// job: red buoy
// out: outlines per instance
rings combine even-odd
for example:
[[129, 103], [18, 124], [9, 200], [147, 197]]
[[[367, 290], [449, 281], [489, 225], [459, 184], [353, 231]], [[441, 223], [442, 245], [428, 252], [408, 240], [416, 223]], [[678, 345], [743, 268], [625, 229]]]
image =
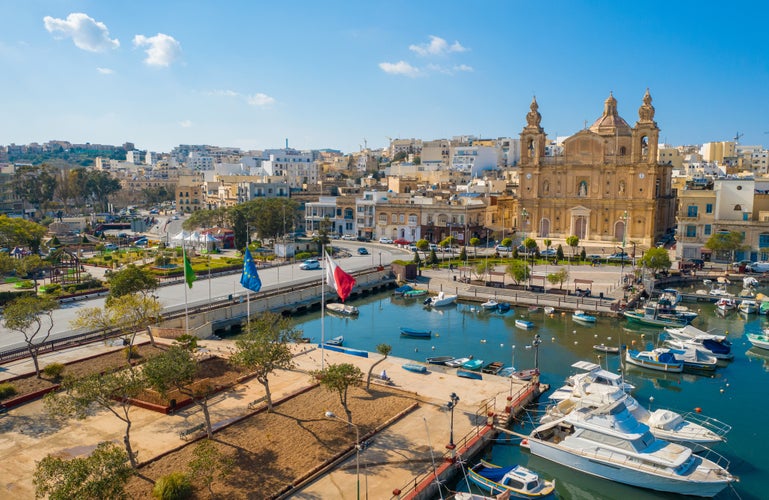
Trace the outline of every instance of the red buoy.
[[703, 410], [699, 407], [696, 407], [695, 410], [696, 413], [701, 413], [702, 411]]

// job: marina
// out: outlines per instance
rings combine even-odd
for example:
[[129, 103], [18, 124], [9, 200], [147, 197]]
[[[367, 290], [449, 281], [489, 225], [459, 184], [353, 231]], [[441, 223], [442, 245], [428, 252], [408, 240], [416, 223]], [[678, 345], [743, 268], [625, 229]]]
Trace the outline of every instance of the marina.
[[[531, 347], [533, 332], [514, 327], [516, 319], [531, 320], [544, 341], [538, 351], [540, 380], [556, 388], [562, 385], [573, 363], [584, 360], [606, 368], [609, 373], [618, 373], [623, 356], [594, 350], [594, 346], [617, 347], [627, 345], [629, 349], [642, 350], [663, 344], [663, 328], [629, 323], [622, 319], [598, 317], [595, 326], [573, 321], [571, 314], [556, 310], [551, 315], [514, 305], [507, 314], [484, 310], [476, 304], [458, 302], [455, 306], [427, 311], [418, 303], [392, 299], [389, 293], [380, 293], [354, 301], [361, 311], [361, 318], [354, 323], [338, 318], [326, 318], [326, 336], [344, 335], [346, 344], [371, 351], [380, 342], [392, 344], [394, 355], [420, 362], [437, 357], [463, 357], [462, 363], [473, 360], [507, 360], [501, 374], [513, 373], [512, 366], [518, 371], [534, 371], [536, 350]], [[716, 371], [699, 373], [664, 373], [633, 366], [626, 367], [623, 379], [634, 386], [633, 397], [651, 411], [668, 409], [682, 415], [702, 412], [709, 417], [733, 426], [727, 442], [716, 445], [715, 450], [732, 462], [728, 472], [740, 478], [738, 483], [731, 483], [715, 498], [732, 498], [765, 488], [769, 470], [762, 453], [751, 444], [760, 433], [757, 429], [759, 413], [746, 413], [740, 409], [756, 405], [756, 401], [747, 388], [769, 376], [769, 352], [751, 346], [743, 332], [761, 335], [766, 324], [766, 316], [717, 315], [713, 303], [697, 304], [698, 317], [691, 324], [702, 332], [723, 332], [731, 342], [734, 361], [721, 360]], [[676, 498], [674, 494], [658, 493], [591, 477], [545, 460], [518, 446], [520, 440], [500, 438], [498, 444], [487, 448], [482, 456], [494, 464], [505, 465], [522, 464], [548, 480], [556, 479], [557, 498]], [[431, 341], [418, 344], [400, 337], [398, 325], [388, 319], [397, 317], [399, 322], [432, 331]], [[296, 317], [305, 335], [317, 341], [320, 330], [318, 314]], [[544, 408], [547, 393], [523, 420], [523, 427], [515, 426], [514, 431], [528, 434]], [[481, 384], [488, 375], [462, 368], [435, 366], [436, 370], [474, 378]], [[471, 490], [460, 478], [452, 488], [463, 491]]]

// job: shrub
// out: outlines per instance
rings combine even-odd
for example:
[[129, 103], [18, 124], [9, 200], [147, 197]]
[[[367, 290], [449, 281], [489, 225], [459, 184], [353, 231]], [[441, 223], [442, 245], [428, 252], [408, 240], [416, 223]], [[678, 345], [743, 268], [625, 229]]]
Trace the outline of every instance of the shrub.
[[103, 258], [104, 261], [107, 262], [111, 261], [113, 257], [111, 256], [113, 255], [104, 255]]
[[12, 384], [7, 382], [2, 382], [4, 383], [0, 383], [0, 399], [5, 399], [13, 396], [17, 394], [17, 390], [15, 388]]
[[56, 283], [52, 283], [50, 284], [44, 285], [39, 288], [40, 291], [47, 294], [53, 294], [61, 291], [62, 288], [60, 284]]
[[156, 482], [151, 493], [153, 497], [160, 500], [177, 500], [190, 498], [193, 490], [191, 482], [187, 474], [179, 472], [174, 472], [159, 478]]
[[298, 261], [307, 259], [313, 256], [314, 255], [310, 252], [300, 252], [295, 255], [295, 259]]
[[54, 380], [59, 380], [61, 377], [65, 369], [65, 365], [61, 363], [52, 363], [47, 365], [43, 368], [43, 372], [45, 375], [47, 377]]
[[129, 360], [137, 358], [141, 357], [139, 355], [138, 348], [135, 346], [126, 346], [123, 350], [126, 359]]

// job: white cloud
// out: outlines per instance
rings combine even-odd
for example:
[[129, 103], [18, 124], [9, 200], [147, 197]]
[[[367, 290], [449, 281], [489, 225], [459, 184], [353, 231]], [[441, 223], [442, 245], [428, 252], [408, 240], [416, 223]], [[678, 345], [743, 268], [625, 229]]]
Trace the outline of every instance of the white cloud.
[[453, 67], [455, 71], [469, 72], [473, 72], [474, 70], [472, 67], [464, 64], [461, 64]]
[[230, 90], [222, 90], [219, 89], [208, 92], [208, 95], [216, 96], [235, 97], [240, 97], [240, 94], [234, 91]]
[[179, 42], [169, 35], [159, 33], [152, 37], [147, 37], [143, 35], [136, 35], [133, 40], [134, 46], [139, 47], [147, 46], [146, 52], [147, 57], [144, 61], [147, 65], [156, 66], [167, 67], [180, 57], [181, 53], [181, 46]]
[[184, 120], [178, 123], [183, 128], [188, 128], [192, 127], [193, 123], [191, 120]]
[[396, 63], [391, 63], [385, 62], [379, 63], [379, 67], [385, 72], [389, 74], [402, 75], [410, 77], [415, 77], [420, 75], [420, 70], [404, 61], [400, 61]]
[[275, 99], [263, 93], [257, 93], [247, 97], [248, 104], [260, 107], [271, 105], [275, 102]]
[[113, 70], [109, 68], [97, 67], [97, 72], [104, 75], [110, 75], [114, 74], [114, 70]]
[[97, 21], [83, 13], [71, 13], [64, 19], [59, 19], [49, 16], [45, 16], [43, 20], [46, 30], [58, 38], [64, 38], [71, 37], [76, 47], [91, 52], [103, 52], [109, 49], [114, 49], [120, 46], [119, 39], [109, 39], [109, 32], [105, 24]]
[[450, 45], [448, 44], [446, 40], [430, 34], [430, 42], [425, 44], [415, 45], [410, 45], [408, 49], [422, 56], [439, 55], [443, 55], [454, 52], [464, 52], [468, 50], [457, 41]]

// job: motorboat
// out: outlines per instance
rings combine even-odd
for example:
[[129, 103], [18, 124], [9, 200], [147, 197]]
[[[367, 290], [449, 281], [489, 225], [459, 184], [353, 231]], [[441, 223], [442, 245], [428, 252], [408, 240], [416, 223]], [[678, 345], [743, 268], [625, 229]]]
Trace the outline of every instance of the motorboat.
[[499, 304], [496, 300], [492, 299], [489, 299], [489, 300], [481, 304], [481, 307], [485, 310], [496, 310]]
[[469, 370], [474, 370], [472, 371], [479, 370], [483, 365], [483, 360], [475, 359], [470, 359], [461, 365], [462, 368]]
[[760, 301], [759, 308], [759, 312], [757, 312], [761, 315], [765, 315], [769, 314], [769, 300], [762, 300], [764, 301]]
[[566, 378], [566, 385], [560, 388], [550, 395], [550, 400], [563, 400], [571, 397], [575, 387], [591, 384], [598, 386], [602, 386], [612, 390], [618, 389], [624, 392], [629, 392], [635, 389], [633, 385], [624, 381], [624, 376], [604, 369], [599, 365], [588, 361], [578, 361], [570, 365], [576, 370], [580, 371]]
[[552, 494], [555, 488], [555, 481], [542, 480], [536, 473], [520, 465], [502, 467], [483, 460], [468, 470], [468, 479], [477, 485], [483, 490], [493, 494], [499, 494], [507, 492], [518, 498], [531, 498], [544, 497]]
[[499, 302], [497, 306], [497, 312], [501, 313], [505, 313], [509, 311], [511, 309], [511, 305], [509, 303], [505, 302]]
[[460, 367], [465, 363], [473, 359], [471, 355], [470, 357], [466, 357], [456, 358], [450, 361], [446, 361], [444, 364], [447, 366], [454, 368]]
[[737, 306], [736, 301], [731, 297], [721, 297], [716, 303], [716, 308], [718, 312], [725, 313], [734, 310]]
[[667, 288], [662, 290], [659, 297], [658, 302], [663, 303], [672, 307], [676, 306], [678, 304], [682, 301], [682, 297], [679, 291], [671, 288]]
[[405, 298], [414, 298], [422, 296], [427, 294], [428, 292], [427, 290], [421, 289], [414, 289], [406, 291], [401, 295]]
[[746, 314], [754, 314], [758, 312], [758, 304], [756, 300], [750, 299], [742, 299], [739, 304], [738, 307], [739, 312]]
[[481, 371], [483, 373], [495, 375], [499, 373], [504, 366], [503, 362], [498, 361], [494, 361], [489, 363], [482, 367]]
[[686, 325], [682, 327], [667, 327], [663, 329], [669, 337], [682, 340], [687, 340], [697, 338], [711, 338], [717, 340], [724, 340], [727, 336], [713, 333], [712, 331], [704, 331], [691, 325]]
[[405, 337], [418, 338], [427, 338], [427, 339], [431, 338], [431, 330], [415, 329], [404, 327], [400, 327], [400, 335]]
[[330, 312], [345, 316], [357, 316], [359, 313], [359, 309], [356, 307], [351, 305], [339, 303], [326, 303], [326, 309]]
[[769, 350], [769, 336], [766, 335], [765, 331], [763, 335], [757, 334], [746, 334], [748, 341], [755, 347], [762, 349]]
[[402, 366], [403, 369], [414, 373], [425, 374], [429, 373], [428, 372], [427, 368], [423, 365], [412, 363], [407, 363], [403, 365]]
[[598, 344], [592, 346], [595, 351], [602, 352], [608, 354], [619, 354], [620, 350], [620, 346], [608, 346], [602, 343], [603, 344]]
[[511, 374], [510, 377], [515, 379], [524, 381], [528, 381], [535, 377], [535, 376], [539, 375], [539, 371], [536, 367], [532, 369], [525, 369], [516, 371]]
[[409, 285], [404, 285], [402, 286], [397, 288], [393, 291], [393, 295], [399, 296], [403, 296], [404, 293], [413, 290], [414, 288]]
[[327, 345], [336, 346], [342, 346], [344, 341], [344, 337], [342, 336], [338, 336], [333, 338], [332, 338], [325, 341], [326, 346]]
[[628, 321], [644, 325], [664, 327], [668, 326], [681, 327], [689, 323], [687, 320], [673, 316], [667, 316], [649, 315], [642, 311], [624, 311], [623, 314]]
[[759, 287], [760, 283], [756, 278], [749, 276], [743, 278], [743, 289]]
[[650, 351], [627, 350], [625, 357], [626, 362], [638, 366], [664, 372], [679, 373], [683, 372], [684, 362], [676, 358], [674, 354], [667, 348], [656, 348]]
[[581, 310], [576, 310], [572, 315], [572, 319], [579, 322], [584, 323], [596, 323], [596, 317], [588, 314]]
[[576, 386], [571, 396], [548, 407], [539, 423], [544, 423], [561, 418], [578, 407], [589, 407], [596, 408], [622, 400], [629, 412], [640, 422], [648, 425], [651, 432], [655, 437], [687, 446], [696, 452], [704, 451], [709, 447], [724, 441], [726, 436], [732, 427], [719, 421], [695, 412], [683, 415], [667, 409], [659, 409], [651, 411], [639, 404], [637, 400], [620, 389], [598, 384], [589, 383]]
[[684, 349], [669, 348], [669, 352], [673, 354], [677, 360], [682, 361], [685, 369], [714, 371], [717, 367], [717, 361], [716, 357], [701, 349], [696, 346], [688, 345], [684, 344]]
[[699, 348], [717, 359], [726, 360], [734, 359], [734, 355], [731, 351], [731, 343], [725, 339], [719, 341], [709, 337], [720, 337], [715, 335], [711, 336], [706, 335], [704, 336], [687, 339], [666, 339], [665, 345], [672, 348], [677, 349]]
[[454, 294], [448, 295], [442, 291], [435, 297], [429, 297], [425, 300], [424, 304], [429, 306], [436, 307], [443, 307], [448, 306], [454, 303], [457, 299], [458, 295]]
[[555, 310], [554, 307], [548, 306], [547, 306], [543, 308], [544, 313], [548, 315], [553, 314]]
[[713, 497], [737, 479], [728, 472], [725, 459], [719, 457], [719, 463], [697, 455], [689, 447], [656, 438], [647, 425], [639, 422], [628, 410], [623, 400], [596, 408], [588, 406], [576, 408], [561, 418], [540, 425], [533, 430], [526, 441], [532, 454], [584, 473], [622, 483], [658, 491], [697, 496]]
[[535, 328], [535, 324], [531, 321], [523, 319], [516, 319], [514, 323], [516, 327], [523, 329], [531, 329]]
[[446, 363], [455, 360], [456, 358], [452, 356], [438, 356], [434, 357], [428, 357], [425, 361], [429, 364], [442, 365], [446, 365]]
[[681, 306], [673, 306], [655, 301], [648, 301], [642, 308], [634, 311], [625, 311], [624, 315], [629, 321], [651, 326], [676, 326], [680, 327], [688, 324], [696, 318], [698, 314]]
[[458, 377], [471, 379], [478, 380], [482, 380], [482, 374], [476, 371], [470, 371], [459, 369], [458, 369], [456, 373]]

